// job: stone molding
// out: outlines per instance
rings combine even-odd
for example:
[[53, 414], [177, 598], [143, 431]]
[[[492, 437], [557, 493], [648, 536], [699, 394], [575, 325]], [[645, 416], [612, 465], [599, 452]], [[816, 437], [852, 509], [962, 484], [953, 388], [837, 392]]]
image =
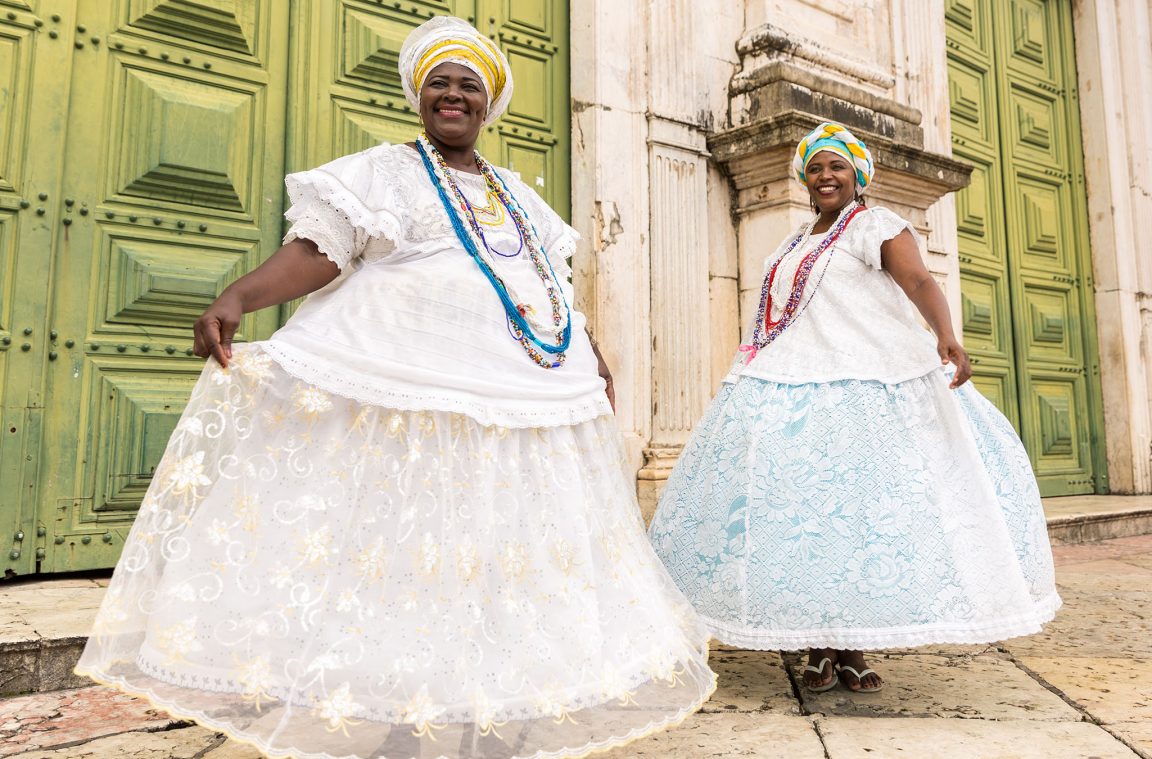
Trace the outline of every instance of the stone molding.
[[[707, 143], [714, 160], [726, 169], [739, 194], [756, 184], [783, 178], [791, 179], [792, 150], [798, 141], [825, 119], [806, 112], [791, 110], [772, 117], [710, 135]], [[968, 164], [895, 141], [881, 135], [854, 119], [841, 121], [868, 145], [878, 166], [884, 173], [893, 172], [918, 180], [917, 191], [935, 192], [935, 197], [926, 198], [906, 193], [908, 203], [927, 208], [940, 196], [967, 186], [972, 169]], [[736, 212], [742, 214], [757, 210], [760, 206], [756, 202], [742, 203]], [[888, 181], [894, 192], [900, 192], [895, 183]], [[769, 198], [763, 198], [762, 203], [771, 204]]]
[[771, 23], [765, 23], [747, 33], [737, 44], [737, 51], [743, 58], [752, 59], [754, 69], [757, 57], [770, 58], [778, 56], [787, 56], [811, 63], [835, 73], [845, 75], [860, 82], [870, 84], [885, 90], [891, 89], [897, 80], [891, 74], [865, 62], [834, 51], [814, 41], [792, 33]]

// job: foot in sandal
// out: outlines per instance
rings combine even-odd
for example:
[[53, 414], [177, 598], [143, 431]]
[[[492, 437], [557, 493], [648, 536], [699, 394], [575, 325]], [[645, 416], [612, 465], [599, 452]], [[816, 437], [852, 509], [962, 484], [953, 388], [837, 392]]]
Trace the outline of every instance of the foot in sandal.
[[862, 693], [872, 693], [881, 690], [885, 684], [882, 678], [873, 670], [867, 666], [862, 651], [837, 651], [835, 669], [840, 679], [850, 691]]
[[823, 692], [835, 687], [839, 681], [836, 671], [837, 653], [832, 649], [810, 649], [809, 664], [804, 667], [802, 675], [802, 682], [807, 689], [813, 692]]

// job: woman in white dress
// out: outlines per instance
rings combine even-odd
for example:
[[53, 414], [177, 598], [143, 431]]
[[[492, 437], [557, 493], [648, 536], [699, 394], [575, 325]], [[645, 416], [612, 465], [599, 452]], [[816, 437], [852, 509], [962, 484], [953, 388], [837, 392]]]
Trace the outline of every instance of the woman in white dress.
[[[647, 543], [605, 389], [606, 372], [586, 334], [566, 277], [577, 235], [518, 177], [483, 160], [473, 149], [480, 129], [503, 114], [513, 91], [507, 61], [491, 41], [459, 19], [440, 17], [413, 31], [401, 51], [401, 77], [427, 131], [416, 143], [377, 147], [287, 178], [292, 225], [281, 248], [260, 268], [231, 285], [196, 323], [196, 351], [211, 356], [147, 493], [77, 671], [282, 757], [566, 757], [619, 745], [683, 719], [709, 697], [716, 680], [706, 663], [708, 634]], [[311, 293], [290, 321], [268, 341], [232, 346], [241, 314]]]
[[[862, 650], [940, 643], [982, 643], [1037, 632], [1059, 605], [1040, 494], [1026, 453], [1010, 423], [970, 385], [969, 359], [953, 332], [945, 298], [921, 261], [916, 234], [907, 222], [885, 208], [865, 208], [861, 196], [874, 175], [867, 147], [841, 125], [825, 122], [799, 143], [793, 165], [796, 177], [808, 190], [816, 215], [769, 256], [753, 336], [738, 355], [719, 393], [700, 421], [667, 485], [649, 533], [658, 553], [712, 631], [723, 643], [751, 649], [811, 649], [803, 684], [817, 692], [843, 683], [853, 691], [874, 692], [884, 683], [867, 665]], [[916, 309], [936, 335], [922, 329]]]

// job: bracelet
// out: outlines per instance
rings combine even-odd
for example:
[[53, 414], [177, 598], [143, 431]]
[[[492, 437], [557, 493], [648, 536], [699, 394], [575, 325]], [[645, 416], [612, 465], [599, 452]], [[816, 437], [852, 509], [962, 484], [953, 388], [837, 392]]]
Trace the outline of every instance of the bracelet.
[[593, 349], [598, 349], [598, 343], [594, 337], [590, 333], [586, 332], [590, 343]]

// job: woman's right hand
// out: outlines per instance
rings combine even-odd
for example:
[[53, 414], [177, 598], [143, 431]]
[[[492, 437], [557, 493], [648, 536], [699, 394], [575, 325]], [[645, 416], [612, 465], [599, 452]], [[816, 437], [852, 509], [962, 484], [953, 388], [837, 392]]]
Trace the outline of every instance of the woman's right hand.
[[232, 357], [231, 344], [243, 314], [287, 302], [309, 294], [331, 283], [340, 273], [339, 267], [322, 253], [312, 241], [305, 239], [296, 239], [284, 245], [253, 271], [243, 276], [227, 288], [197, 320], [194, 325], [194, 354], [203, 358], [214, 357], [224, 367]]
[[244, 312], [240, 297], [226, 289], [194, 323], [194, 354], [203, 358], [213, 357], [225, 368], [232, 356], [231, 346], [232, 340], [239, 326]]

